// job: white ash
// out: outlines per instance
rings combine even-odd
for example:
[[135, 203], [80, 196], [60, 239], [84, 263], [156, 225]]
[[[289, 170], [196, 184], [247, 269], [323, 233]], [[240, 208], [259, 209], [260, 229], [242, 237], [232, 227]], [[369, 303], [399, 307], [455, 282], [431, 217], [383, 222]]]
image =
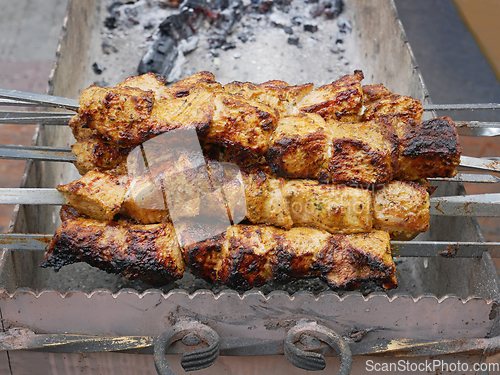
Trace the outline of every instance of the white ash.
[[[257, 83], [275, 79], [283, 80], [292, 84], [311, 82], [317, 85], [327, 84], [346, 74], [350, 74], [359, 67], [357, 56], [352, 38], [352, 17], [348, 2], [339, 18], [338, 2], [324, 0], [314, 3], [303, 0], [263, 2], [244, 0], [243, 5], [246, 10], [237, 21], [232, 19], [227, 7], [223, 17], [211, 22], [205, 17], [197, 17], [194, 32], [187, 40], [180, 40], [171, 58], [171, 67], [165, 75], [169, 82], [175, 81], [200, 71], [207, 70], [213, 72], [219, 82], [248, 81]], [[105, 85], [113, 85], [132, 75], [138, 75], [138, 66], [148, 49], [161, 35], [158, 26], [169, 16], [180, 13], [180, 9], [165, 7], [166, 1], [150, 0], [139, 0], [132, 3], [123, 4], [108, 0], [104, 2], [106, 9], [101, 12], [98, 22], [99, 33], [94, 33], [91, 49], [91, 64], [95, 63], [104, 68], [100, 74], [91, 73], [88, 85], [98, 82]], [[262, 6], [272, 6], [272, 11], [265, 12], [249, 11], [252, 4]], [[105, 27], [105, 21], [114, 16], [113, 28]], [[334, 15], [327, 13], [329, 8]], [[190, 39], [194, 34], [196, 39]]]

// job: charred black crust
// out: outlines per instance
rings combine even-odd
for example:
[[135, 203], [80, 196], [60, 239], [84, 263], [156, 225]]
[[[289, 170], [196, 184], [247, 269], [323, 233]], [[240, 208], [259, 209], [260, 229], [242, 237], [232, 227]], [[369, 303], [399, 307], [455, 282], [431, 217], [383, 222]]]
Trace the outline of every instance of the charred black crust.
[[182, 277], [183, 269], [179, 269], [171, 260], [166, 261], [159, 256], [161, 249], [157, 248], [156, 240], [165, 234], [164, 227], [160, 226], [155, 229], [129, 228], [127, 235], [125, 248], [115, 248], [112, 243], [100, 245], [105, 231], [112, 231], [114, 226], [119, 228], [119, 224], [110, 222], [107, 226], [98, 228], [84, 228], [80, 230], [77, 220], [67, 219], [61, 226], [56, 233], [48, 247], [44, 260], [40, 267], [53, 267], [56, 272], [63, 266], [79, 262], [84, 262], [109, 273], [118, 274], [132, 280], [137, 279], [148, 283], [153, 286], [165, 285]]
[[401, 142], [403, 149], [401, 155], [407, 157], [418, 157], [422, 155], [441, 155], [450, 158], [459, 158], [462, 150], [458, 140], [458, 135], [456, 127], [450, 118], [446, 117], [440, 117], [419, 123], [415, 123], [413, 127], [402, 137]]

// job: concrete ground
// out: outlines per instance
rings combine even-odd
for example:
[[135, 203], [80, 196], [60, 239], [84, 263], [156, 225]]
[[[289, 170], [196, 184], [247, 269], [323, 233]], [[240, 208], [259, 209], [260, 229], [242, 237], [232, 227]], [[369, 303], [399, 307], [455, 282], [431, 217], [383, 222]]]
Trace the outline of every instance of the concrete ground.
[[[458, 14], [452, 0], [421, 0], [417, 1], [395, 0], [399, 13], [432, 99], [436, 103], [451, 103], [500, 102], [500, 83]], [[0, 0], [0, 88], [14, 89], [42, 93], [46, 90], [48, 77], [51, 69], [68, 0]], [[498, 137], [480, 138], [462, 137], [461, 141], [464, 147], [464, 154], [472, 156], [500, 156], [500, 143]], [[2, 144], [30, 144], [34, 127], [23, 125], [0, 125], [0, 136]], [[25, 163], [21, 161], [0, 160], [0, 187], [14, 187], [19, 186]], [[500, 111], [477, 111], [470, 113], [441, 113], [450, 116], [456, 120], [480, 120], [500, 121]], [[500, 219], [481, 219], [480, 223], [487, 240], [500, 242]], [[6, 232], [12, 211], [12, 206], [0, 206], [0, 232]], [[499, 191], [498, 186], [486, 186], [477, 184], [466, 186], [469, 194]]]

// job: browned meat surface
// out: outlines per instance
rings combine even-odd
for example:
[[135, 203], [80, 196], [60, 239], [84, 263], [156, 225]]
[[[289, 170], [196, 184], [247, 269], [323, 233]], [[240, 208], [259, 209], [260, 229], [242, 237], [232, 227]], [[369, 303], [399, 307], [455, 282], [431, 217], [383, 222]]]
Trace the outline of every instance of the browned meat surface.
[[128, 187], [128, 176], [116, 176], [94, 171], [90, 171], [78, 180], [64, 185], [59, 185], [56, 189], [64, 194], [68, 205], [76, 209], [79, 213], [101, 220], [113, 220], [114, 216], [119, 212], [124, 200]]
[[363, 102], [363, 94], [361, 86], [361, 82], [364, 77], [362, 72], [358, 70], [352, 75], [347, 75], [337, 80], [330, 84], [319, 87], [315, 89], [297, 105], [298, 110], [307, 113], [315, 113], [321, 115], [325, 120], [354, 121], [359, 121]]
[[255, 168], [243, 171], [243, 180], [245, 192], [246, 206], [246, 217], [253, 223], [269, 224], [285, 228], [291, 228], [294, 224], [291, 214], [289, 205], [285, 197], [285, 180], [281, 178], [272, 178], [260, 168]]
[[105, 142], [97, 136], [91, 136], [91, 137], [78, 141], [72, 145], [72, 151], [75, 155], [77, 159], [75, 163], [79, 173], [83, 175], [89, 171], [99, 171], [111, 174], [127, 174], [127, 158], [131, 150], [127, 148], [122, 148]]
[[293, 111], [297, 104], [303, 100], [313, 89], [313, 84], [309, 84], [292, 86], [282, 81], [275, 80], [257, 84], [246, 82], [234, 82], [224, 85], [224, 90], [228, 93], [240, 96], [244, 99], [254, 103], [261, 103], [277, 110], [280, 116], [284, 116], [289, 114]]
[[258, 156], [263, 156], [267, 151], [269, 140], [275, 128], [278, 116], [277, 111], [266, 105], [261, 103], [245, 101], [237, 96], [226, 93], [215, 95], [214, 100], [215, 109], [211, 123], [207, 129], [207, 131], [202, 133], [203, 139], [209, 143], [214, 143], [246, 151]]
[[427, 231], [429, 227], [429, 208], [430, 206], [429, 195], [425, 187], [414, 182], [394, 180], [390, 183], [382, 187], [375, 192], [374, 196], [373, 225], [376, 229], [388, 231], [392, 238], [402, 240], [407, 240], [413, 238], [419, 233]]
[[320, 180], [332, 183], [353, 183], [365, 185], [372, 184], [384, 184], [392, 180], [395, 172], [395, 161], [398, 149], [398, 140], [393, 128], [385, 122], [377, 121], [371, 121], [348, 123], [331, 120], [327, 123], [332, 134], [331, 154], [327, 168]]
[[284, 177], [301, 178], [312, 178], [327, 183], [383, 184], [388, 182], [393, 178], [397, 161], [398, 141], [394, 129], [389, 123], [381, 121], [347, 122], [332, 120], [325, 122], [320, 116], [308, 114], [297, 117], [286, 117], [281, 119], [271, 141], [267, 159], [274, 173]]
[[172, 224], [167, 223], [148, 225], [139, 225], [123, 222], [100, 221], [83, 217], [75, 217], [70, 214], [63, 212], [61, 216], [66, 219], [56, 232], [46, 252], [42, 267], [52, 267], [57, 271], [63, 266], [77, 262], [84, 262], [110, 273], [115, 273], [132, 280], [140, 280], [155, 286], [165, 285], [181, 278], [185, 268]]
[[[317, 276], [326, 281], [331, 288], [354, 289], [363, 281], [371, 280], [377, 282], [387, 289], [391, 289], [397, 286], [394, 264], [391, 257], [389, 237], [386, 232], [378, 231], [354, 235], [331, 234], [322, 230], [309, 228], [294, 228], [287, 230], [270, 227], [238, 225], [231, 227], [220, 235], [184, 248], [183, 253], [185, 261], [189, 266], [192, 273], [210, 282], [222, 283], [232, 288], [247, 289], [260, 286], [271, 281], [280, 283], [308, 276]], [[190, 230], [184, 230], [181, 236], [185, 239], [191, 235]], [[202, 228], [191, 228], [194, 236], [198, 236]]]
[[366, 85], [362, 86], [363, 98], [363, 103], [366, 107], [367, 106], [373, 102], [382, 98], [388, 96], [392, 94], [383, 84], [375, 84], [373, 85]]
[[321, 180], [325, 180], [324, 176], [327, 175], [329, 158], [331, 150], [332, 136], [330, 129], [322, 117], [316, 114], [304, 114], [306, 113], [295, 116], [288, 116], [280, 119], [276, 129], [270, 141], [267, 160], [274, 173], [280, 176], [292, 178], [311, 178]]

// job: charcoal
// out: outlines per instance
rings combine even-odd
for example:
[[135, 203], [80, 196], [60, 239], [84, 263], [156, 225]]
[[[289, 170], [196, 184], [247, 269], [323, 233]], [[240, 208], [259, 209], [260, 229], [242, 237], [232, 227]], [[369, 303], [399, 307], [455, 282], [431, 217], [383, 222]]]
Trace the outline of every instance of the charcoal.
[[189, 17], [193, 15], [193, 10], [187, 8], [178, 14], [175, 14], [166, 18], [159, 26], [161, 33], [166, 36], [169, 36], [178, 42], [182, 39], [186, 39], [194, 33], [189, 26], [188, 21]]
[[319, 3], [313, 8], [312, 9], [310, 13], [311, 15], [311, 17], [316, 18], [322, 15], [326, 9], [325, 4], [321, 3]]
[[332, 19], [336, 18], [342, 13], [344, 6], [344, 4], [342, 0], [335, 0], [331, 1], [328, 1], [325, 5], [326, 9], [324, 13], [327, 19]]
[[138, 69], [139, 74], [144, 74], [148, 72], [152, 72], [160, 74], [164, 76], [169, 74], [179, 53], [174, 39], [168, 35], [161, 35], [150, 47], [140, 62]]
[[114, 53], [118, 52], [118, 49], [109, 42], [109, 40], [104, 40], [101, 46], [102, 48], [103, 53], [108, 54]]
[[242, 32], [237, 35], [237, 36], [240, 41], [244, 43], [245, 43], [249, 40], [249, 36], [248, 33], [244, 32]]
[[268, 13], [268, 12], [272, 11], [273, 2], [268, 0], [251, 0], [250, 8], [255, 12], [262, 14]]
[[92, 66], [93, 71], [97, 74], [101, 74], [104, 70], [104, 69], [99, 63], [95, 62], [94, 62]]
[[118, 25], [117, 23], [120, 12], [118, 8], [122, 6], [123, 4], [124, 3], [118, 1], [113, 3], [108, 7], [108, 10], [110, 14], [110, 16], [105, 19], [104, 24], [108, 29], [115, 29]]
[[301, 26], [304, 22], [304, 21], [303, 17], [297, 16], [296, 16], [292, 18], [291, 21], [294, 26]]
[[296, 37], [292, 36], [288, 38], [288, 44], [294, 45], [298, 45], [299, 43], [299, 37]]
[[316, 23], [309, 21], [305, 23], [304, 24], [304, 30], [310, 32], [314, 33], [314, 32], [318, 31], [318, 27]]
[[339, 31], [342, 33], [346, 34], [351, 32], [352, 30], [352, 26], [350, 22], [344, 18], [342, 17], [341, 16], [338, 20]]
[[115, 29], [117, 26], [117, 18], [112, 16], [108, 17], [107, 17], [104, 22], [105, 27], [106, 27], [109, 29]]

